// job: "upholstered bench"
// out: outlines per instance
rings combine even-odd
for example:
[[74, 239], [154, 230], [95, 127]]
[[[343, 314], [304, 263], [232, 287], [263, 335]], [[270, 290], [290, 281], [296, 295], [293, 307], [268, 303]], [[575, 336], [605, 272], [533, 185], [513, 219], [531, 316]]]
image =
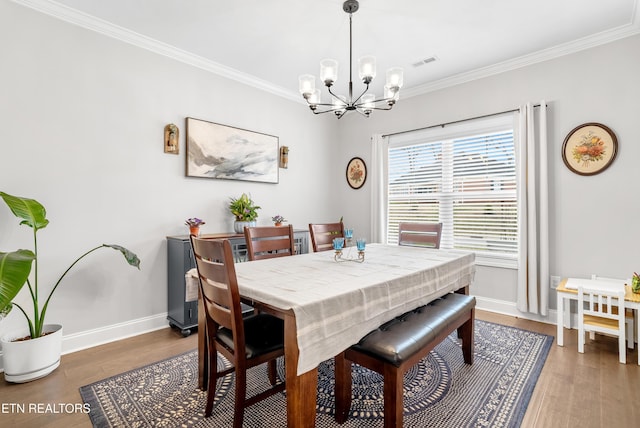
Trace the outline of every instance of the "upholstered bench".
[[473, 364], [474, 338], [475, 297], [462, 294], [450, 293], [426, 305], [406, 313], [384, 324], [364, 337], [360, 342], [335, 357], [335, 389], [336, 411], [335, 418], [338, 423], [345, 423], [350, 413], [352, 389], [351, 361], [381, 374], [384, 379], [384, 428], [403, 427], [403, 376], [406, 371], [426, 356], [438, 344], [457, 329], [462, 342], [462, 350], [465, 363]]

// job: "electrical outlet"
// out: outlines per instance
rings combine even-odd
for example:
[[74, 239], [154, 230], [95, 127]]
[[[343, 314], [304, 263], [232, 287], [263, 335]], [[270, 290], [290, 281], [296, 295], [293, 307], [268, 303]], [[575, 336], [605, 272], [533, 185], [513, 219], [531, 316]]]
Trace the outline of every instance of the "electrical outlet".
[[555, 289], [557, 288], [561, 279], [559, 276], [551, 276], [550, 279], [550, 288]]

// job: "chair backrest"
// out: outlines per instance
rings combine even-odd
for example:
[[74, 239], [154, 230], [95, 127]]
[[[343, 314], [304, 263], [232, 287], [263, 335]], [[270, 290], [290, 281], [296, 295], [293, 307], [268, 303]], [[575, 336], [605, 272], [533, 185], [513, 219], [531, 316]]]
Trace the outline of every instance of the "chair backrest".
[[620, 283], [626, 280], [626, 284], [631, 284], [631, 278], [624, 280], [617, 278], [613, 278], [603, 277], [596, 274], [592, 274], [591, 277], [592, 280], [597, 280], [611, 282]]
[[342, 221], [335, 223], [309, 224], [309, 229], [313, 251], [316, 252], [333, 249], [333, 240], [336, 238], [344, 238], [344, 225]]
[[[245, 349], [245, 338], [240, 299], [232, 251], [228, 240], [203, 239], [191, 235], [191, 242], [199, 278], [201, 295], [204, 305], [207, 328], [207, 334], [215, 334], [220, 326], [229, 328], [232, 332], [235, 350]], [[245, 352], [236, 352], [235, 357], [242, 357]], [[234, 354], [233, 350], [226, 347], [230, 353]]]
[[442, 229], [442, 223], [399, 223], [399, 235], [398, 244], [406, 246], [418, 246], [438, 249], [440, 245]]
[[579, 330], [582, 331], [586, 330], [624, 336], [625, 330], [625, 292], [624, 288], [615, 287], [599, 288], [586, 287], [581, 285], [578, 288], [578, 312]]
[[[627, 332], [630, 342], [630, 346], [634, 345], [633, 341], [635, 336], [633, 332], [634, 322], [634, 312], [632, 308], [626, 308], [627, 328]], [[624, 282], [625, 285], [629, 285], [632, 284], [632, 279], [630, 278], [623, 280], [616, 278], [610, 278], [599, 276], [596, 274], [592, 274], [591, 277], [592, 280], [597, 280], [611, 282], [619, 284]]]
[[285, 256], [290, 256], [295, 254], [295, 244], [292, 224], [287, 226], [253, 227], [245, 227], [244, 232], [247, 249], [247, 254], [250, 261]]

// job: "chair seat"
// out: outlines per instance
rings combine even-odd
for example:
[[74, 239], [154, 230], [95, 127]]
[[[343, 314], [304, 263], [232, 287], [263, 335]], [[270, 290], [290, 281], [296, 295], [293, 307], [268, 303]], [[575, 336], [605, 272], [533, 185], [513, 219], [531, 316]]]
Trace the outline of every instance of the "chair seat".
[[[633, 349], [635, 346], [635, 337], [634, 328], [635, 322], [634, 313], [632, 309], [625, 308], [626, 333], [627, 345], [629, 349]], [[616, 321], [601, 318], [596, 316], [586, 315], [585, 318], [585, 323], [589, 325], [615, 330], [617, 330], [618, 326]], [[618, 306], [612, 306], [611, 311], [614, 315], [618, 314]], [[591, 339], [595, 338], [592, 332], [591, 334]], [[603, 310], [606, 310], [606, 305], [603, 305]], [[593, 306], [597, 309], [598, 305], [597, 304]], [[640, 363], [640, 356], [639, 358], [639, 365]]]
[[[284, 321], [268, 314], [260, 313], [255, 315], [250, 316], [243, 318], [244, 322], [246, 349], [246, 356], [248, 359], [271, 352], [284, 347]], [[230, 349], [234, 349], [233, 342], [233, 335], [230, 329], [224, 328], [220, 328], [217, 332], [216, 337]]]
[[584, 324], [613, 330], [617, 331], [619, 327], [617, 320], [611, 319], [596, 316], [588, 315], [584, 315]]

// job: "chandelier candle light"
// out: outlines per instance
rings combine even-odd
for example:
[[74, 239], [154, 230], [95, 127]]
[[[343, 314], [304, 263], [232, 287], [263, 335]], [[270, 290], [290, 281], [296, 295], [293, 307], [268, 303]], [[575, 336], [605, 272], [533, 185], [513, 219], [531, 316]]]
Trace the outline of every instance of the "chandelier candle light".
[[352, 70], [353, 55], [352, 50], [352, 16], [359, 8], [359, 2], [355, 0], [346, 0], [343, 4], [343, 10], [349, 14], [349, 74], [348, 97], [337, 95], [332, 91], [332, 87], [337, 79], [338, 69], [338, 62], [333, 59], [323, 59], [320, 64], [320, 79], [328, 89], [332, 99], [332, 103], [322, 103], [321, 96], [321, 90], [315, 87], [315, 76], [308, 74], [299, 76], [299, 90], [314, 114], [334, 112], [339, 120], [346, 112], [355, 110], [367, 117], [374, 110], [390, 110], [399, 98], [399, 91], [403, 84], [403, 69], [398, 67], [392, 68], [387, 71], [383, 98], [377, 99], [375, 95], [367, 92], [370, 84], [376, 75], [376, 59], [372, 56], [364, 56], [358, 59], [359, 71], [359, 77], [366, 86], [364, 90], [358, 97], [354, 98], [353, 93]]

